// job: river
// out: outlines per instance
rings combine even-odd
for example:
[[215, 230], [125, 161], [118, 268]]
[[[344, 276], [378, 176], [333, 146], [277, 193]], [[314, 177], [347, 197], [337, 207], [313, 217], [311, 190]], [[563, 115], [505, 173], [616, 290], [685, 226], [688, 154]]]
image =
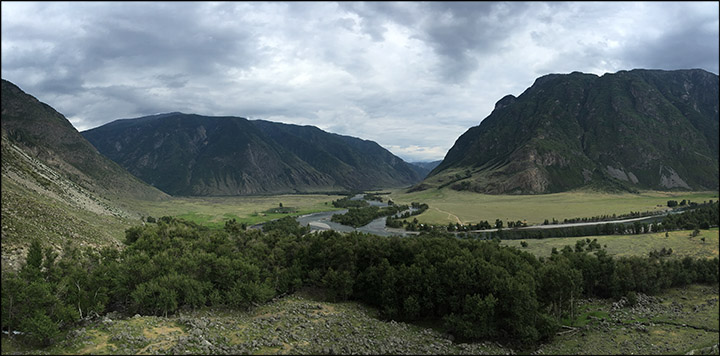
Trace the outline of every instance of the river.
[[[415, 232], [409, 232], [402, 229], [385, 227], [386, 217], [381, 217], [374, 220], [364, 226], [356, 228], [344, 225], [330, 221], [332, 215], [346, 213], [348, 209], [339, 209], [341, 210], [313, 213], [297, 217], [296, 220], [303, 226], [309, 225], [312, 231], [316, 231], [333, 230], [343, 232], [350, 232], [355, 231], [374, 234], [379, 236], [402, 235], [402, 236], [416, 234]], [[371, 206], [386, 207], [389, 205], [385, 202], [381, 202], [373, 200], [367, 200]], [[358, 194], [350, 200], [360, 200], [364, 198], [364, 194]]]
[[[349, 210], [345, 209], [339, 209], [340, 210], [322, 212], [309, 214], [297, 217], [296, 220], [303, 226], [309, 225], [312, 231], [318, 231], [333, 230], [343, 232], [350, 232], [355, 231], [374, 234], [381, 236], [402, 235], [400, 236], [415, 235], [419, 232], [413, 232], [398, 228], [389, 228], [385, 226], [386, 217], [377, 218], [366, 225], [358, 228], [344, 225], [331, 221], [331, 217], [336, 214], [344, 214]], [[623, 223], [625, 224], [637, 221], [643, 221], [650, 222], [660, 220], [669, 213], [658, 215], [620, 220], [591, 222], [572, 223], [562, 224], [536, 225], [520, 228], [518, 229], [550, 229], [572, 227], [577, 226], [600, 225], [614, 223]], [[373, 200], [367, 201], [371, 206], [388, 207], [387, 203]], [[498, 229], [488, 229], [486, 230], [477, 230], [467, 231], [472, 233], [493, 232]], [[364, 198], [364, 194], [358, 194], [350, 200], [360, 200]], [[671, 214], [682, 213], [679, 211], [672, 211]], [[412, 212], [414, 208], [408, 209]]]

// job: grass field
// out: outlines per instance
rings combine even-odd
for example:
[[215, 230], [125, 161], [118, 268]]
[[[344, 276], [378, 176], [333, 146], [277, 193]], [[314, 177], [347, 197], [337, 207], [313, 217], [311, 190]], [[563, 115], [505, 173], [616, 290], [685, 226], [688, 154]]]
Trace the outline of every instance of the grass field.
[[[539, 257], [545, 257], [550, 256], [553, 247], [560, 251], [566, 244], [574, 248], [576, 240], [597, 239], [599, 244], [606, 247], [608, 254], [615, 256], [647, 256], [650, 251], [664, 248], [673, 250], [672, 256], [678, 257], [709, 258], [718, 257], [719, 231], [717, 227], [707, 230], [700, 230], [700, 234], [695, 237], [690, 237], [692, 231], [671, 231], [666, 238], [664, 232], [658, 233], [631, 235], [616, 235], [581, 237], [534, 239], [520, 240], [504, 240], [500, 244], [516, 247], [521, 250], [529, 252]], [[525, 241], [529, 245], [525, 248], [521, 247], [521, 241]], [[700, 240], [704, 237], [705, 241]]]
[[558, 220], [616, 214], [626, 214], [632, 211], [660, 211], [666, 209], [668, 200], [688, 200], [701, 203], [708, 200], [718, 200], [718, 192], [669, 192], [649, 191], [638, 194], [623, 193], [619, 194], [579, 191], [537, 195], [492, 195], [460, 192], [449, 189], [430, 189], [420, 192], [406, 193], [402, 190], [392, 190], [389, 198], [398, 203], [420, 202], [429, 204], [430, 209], [417, 217], [419, 221], [432, 224], [463, 223], [476, 223], [483, 220], [494, 222], [496, 218], [505, 221], [526, 221], [529, 225], [540, 224], [546, 219], [550, 220], [554, 218]]
[[[163, 216], [170, 216], [179, 217], [206, 226], [215, 227], [222, 226], [226, 220], [235, 219], [250, 225], [290, 215], [294, 216], [323, 211], [336, 210], [332, 205], [331, 201], [344, 197], [339, 195], [308, 194], [294, 195], [286, 195], [262, 196], [203, 197], [177, 197], [170, 200], [153, 202], [145, 201], [134, 202], [134, 207], [139, 211], [144, 212], [146, 216], [151, 216], [157, 218]], [[271, 213], [267, 211], [278, 207], [281, 202], [284, 208], [294, 208], [295, 213]]]

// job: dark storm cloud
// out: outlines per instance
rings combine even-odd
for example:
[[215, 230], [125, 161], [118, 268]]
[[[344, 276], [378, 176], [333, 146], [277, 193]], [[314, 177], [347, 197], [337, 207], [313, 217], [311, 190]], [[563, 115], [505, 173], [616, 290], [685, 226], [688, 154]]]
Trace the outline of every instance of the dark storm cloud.
[[407, 160], [439, 160], [461, 134], [490, 114], [496, 101], [508, 94], [520, 95], [538, 77], [548, 73], [585, 72], [599, 74], [637, 68], [664, 69], [701, 68], [718, 74], [718, 3], [708, 2], [551, 2], [547, 3], [449, 2], [272, 2], [172, 3], [72, 2], [60, 3], [2, 2], [2, 76], [62, 112], [81, 131], [117, 119], [174, 111], [212, 115], [231, 115], [318, 126], [332, 132], [374, 140]]
[[442, 70], [443, 77], [454, 82], [462, 81], [478, 68], [478, 61], [485, 56], [490, 56], [496, 51], [501, 50], [508, 37], [517, 26], [518, 19], [522, 17], [527, 8], [523, 3], [484, 3], [462, 2], [436, 2], [429, 5], [431, 12], [437, 15], [435, 20], [431, 19], [426, 22], [422, 31], [418, 36], [432, 45], [436, 53], [443, 59]]
[[[111, 3], [103, 5], [81, 3], [69, 7], [66, 32], [55, 32], [50, 28], [34, 28], [28, 32], [28, 26], [11, 24], [3, 28], [3, 34], [9, 36], [23, 36], [30, 43], [41, 41], [52, 43], [39, 56], [10, 49], [7, 58], [3, 57], [3, 70], [11, 71], [30, 67], [48, 73], [47, 77], [40, 80], [36, 86], [51, 90], [54, 86], [45, 86], [59, 76], [54, 73], [62, 72], [61, 78], [76, 78], [75, 88], [97, 72], [117, 66], [131, 69], [137, 73], [162, 66], [162, 71], [172, 73], [158, 75], [159, 79], [183, 75], [194, 76], [212, 74], [222, 66], [249, 67], [255, 63], [261, 52], [251, 35], [238, 26], [229, 28], [222, 26], [222, 18], [230, 15], [217, 14], [205, 22], [197, 21], [197, 4], [188, 3]], [[225, 20], [239, 21], [240, 17]], [[78, 15], [87, 11], [85, 16]], [[46, 9], [40, 13], [48, 13]]]
[[388, 23], [395, 23], [413, 29], [412, 37], [425, 42], [440, 58], [437, 69], [442, 79], [451, 83], [462, 82], [472, 72], [478, 68], [478, 58], [502, 49], [503, 43], [512, 32], [528, 8], [524, 3], [459, 2], [442, 2], [425, 3], [347, 3], [343, 8], [358, 15], [361, 20], [361, 30], [372, 37], [376, 41], [382, 40], [387, 29]]

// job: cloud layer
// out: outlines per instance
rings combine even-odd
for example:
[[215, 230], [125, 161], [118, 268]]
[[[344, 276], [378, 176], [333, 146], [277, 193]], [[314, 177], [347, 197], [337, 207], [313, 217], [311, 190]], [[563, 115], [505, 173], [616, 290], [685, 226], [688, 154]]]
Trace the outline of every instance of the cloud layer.
[[519, 95], [540, 75], [578, 71], [598, 74], [640, 68], [669, 70], [699, 68], [718, 74], [718, 2], [563, 3], [419, 2], [340, 2], [200, 3], [2, 2], [2, 76], [63, 113], [81, 131], [118, 119], [174, 111], [207, 115], [229, 115], [316, 126], [328, 131], [373, 140], [409, 161], [440, 160], [461, 134], [491, 113], [495, 102], [507, 94]]

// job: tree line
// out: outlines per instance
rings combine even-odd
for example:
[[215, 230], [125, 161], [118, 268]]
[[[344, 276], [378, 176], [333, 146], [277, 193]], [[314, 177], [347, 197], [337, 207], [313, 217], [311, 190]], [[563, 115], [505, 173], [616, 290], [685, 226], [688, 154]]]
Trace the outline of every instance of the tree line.
[[385, 216], [391, 216], [408, 209], [408, 205], [391, 205], [387, 207], [370, 206], [366, 207], [349, 208], [347, 213], [343, 214], [335, 214], [331, 216], [331, 221], [350, 226], [356, 227], [360, 227], [368, 224], [375, 219]]
[[209, 229], [181, 219], [162, 217], [157, 222], [127, 229], [123, 250], [107, 248], [101, 250], [66, 248], [61, 257], [36, 241], [32, 243], [21, 271], [2, 274], [2, 328], [7, 331], [20, 330], [33, 342], [50, 345], [65, 330], [84, 318], [112, 311], [131, 314], [169, 315], [180, 309], [213, 306], [246, 309], [307, 285], [324, 288], [331, 300], [355, 300], [377, 307], [383, 318], [406, 321], [421, 320], [441, 321], [450, 333], [461, 339], [516, 341], [534, 343], [553, 338], [562, 317], [574, 316], [576, 300], [585, 297], [619, 297], [631, 292], [655, 293], [665, 288], [693, 283], [718, 283], [718, 259], [638, 257], [613, 259], [597, 244], [589, 243], [554, 251], [550, 258], [540, 258], [516, 248], [502, 246], [496, 241], [457, 238], [452, 234], [436, 232], [420, 234], [417, 238], [383, 237], [355, 232], [346, 234], [333, 231], [311, 233], [292, 218], [282, 218], [262, 227], [264, 231], [240, 229], [237, 223], [228, 222], [224, 229]]
[[407, 231], [417, 231], [423, 228], [423, 224], [422, 226], [415, 217], [411, 222], [406, 221], [409, 217], [422, 214], [429, 209], [428, 204], [415, 202], [411, 202], [411, 209], [400, 214], [389, 215], [386, 219], [386, 226], [393, 228], [403, 228]]
[[353, 208], [366, 207], [370, 204], [365, 200], [361, 199], [357, 200], [352, 200], [353, 196], [349, 196], [332, 201], [332, 205], [337, 208]]

